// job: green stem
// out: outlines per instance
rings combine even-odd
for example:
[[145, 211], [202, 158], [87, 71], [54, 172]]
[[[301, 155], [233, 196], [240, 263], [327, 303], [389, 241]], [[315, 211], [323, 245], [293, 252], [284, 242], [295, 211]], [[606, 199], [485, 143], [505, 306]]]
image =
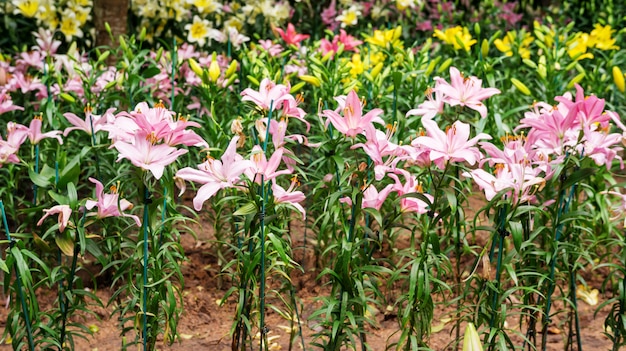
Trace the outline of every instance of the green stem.
[[[260, 278], [260, 328], [261, 334], [260, 343], [260, 351], [263, 351], [266, 343], [265, 311], [265, 235], [265, 219], [267, 199], [267, 193], [265, 190], [265, 184], [264, 175], [261, 175], [261, 198], [262, 196], [260, 219], [260, 238], [261, 252], [260, 265], [261, 263]], [[274, 101], [272, 100], [270, 103], [267, 122], [266, 135], [264, 142], [263, 149], [264, 155], [266, 152], [269, 139], [269, 133]]]
[[174, 35], [173, 40], [173, 46], [171, 55], [172, 59], [171, 74], [171, 88], [172, 90], [171, 95], [170, 110], [174, 110], [175, 95], [175, 91], [176, 83], [175, 77], [177, 62], [177, 47], [176, 38]]
[[[27, 335], [29, 344], [29, 351], [34, 351], [35, 350], [29, 314], [24, 295], [22, 288], [22, 284], [19, 269], [17, 265], [15, 265], [16, 280], [18, 293], [21, 302], [22, 310], [24, 316], [24, 320], [27, 331]], [[4, 206], [2, 200], [0, 200], [0, 212], [2, 213], [2, 217], [3, 223], [11, 251], [14, 248], [15, 242], [11, 237], [7, 220]]]
[[148, 346], [147, 341], [148, 337], [147, 330], [147, 298], [148, 290], [147, 286], [148, 282], [148, 236], [149, 214], [148, 203], [149, 205], [149, 191], [148, 186], [144, 183], [144, 197], [143, 230], [143, 282], [142, 307], [143, 311], [142, 318], [143, 329], [142, 333], [143, 341], [143, 351], [148, 351]]

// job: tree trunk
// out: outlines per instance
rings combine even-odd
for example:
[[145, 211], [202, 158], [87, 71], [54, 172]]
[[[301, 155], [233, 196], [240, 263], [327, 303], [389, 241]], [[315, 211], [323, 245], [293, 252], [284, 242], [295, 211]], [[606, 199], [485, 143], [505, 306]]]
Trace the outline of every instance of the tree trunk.
[[[96, 31], [96, 46], [116, 46], [118, 36], [122, 34], [127, 34], [127, 22], [129, 6], [129, 0], [94, 0], [94, 16]], [[113, 42], [105, 27], [105, 23], [109, 24], [112, 34], [115, 39]]]

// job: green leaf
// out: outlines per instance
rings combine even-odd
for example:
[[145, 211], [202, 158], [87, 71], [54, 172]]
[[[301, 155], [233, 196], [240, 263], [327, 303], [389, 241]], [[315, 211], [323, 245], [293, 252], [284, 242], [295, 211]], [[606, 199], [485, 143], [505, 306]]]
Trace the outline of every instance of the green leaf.
[[142, 77], [148, 79], [146, 78], [151, 78], [160, 73], [161, 71], [159, 68], [153, 65], [149, 67], [142, 72]]
[[29, 177], [34, 184], [41, 188], [45, 188], [49, 187], [51, 183], [49, 179], [38, 173], [34, 172], [34, 170], [30, 169], [28, 170], [29, 176]]
[[67, 185], [67, 189], [69, 200], [69, 205], [72, 209], [76, 209], [77, 207], [78, 201], [78, 197], [76, 188], [74, 184], [75, 183], [69, 182]]
[[516, 221], [510, 221], [509, 223], [509, 227], [513, 240], [515, 249], [519, 252], [521, 251], [521, 245], [523, 241], [523, 228], [521, 223]]
[[597, 172], [597, 168], [583, 168], [574, 172], [563, 182], [562, 187], [564, 189], [569, 187], [579, 182], [580, 181], [589, 177]]

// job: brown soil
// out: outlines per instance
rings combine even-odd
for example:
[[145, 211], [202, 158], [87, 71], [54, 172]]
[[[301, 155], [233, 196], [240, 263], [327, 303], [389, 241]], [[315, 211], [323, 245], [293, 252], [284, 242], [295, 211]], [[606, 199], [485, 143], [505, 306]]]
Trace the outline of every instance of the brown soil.
[[[200, 350], [223, 351], [231, 350], [229, 333], [235, 309], [235, 302], [232, 298], [220, 307], [218, 303], [228, 286], [218, 289], [218, 271], [214, 248], [210, 243], [212, 238], [209, 230], [197, 228], [198, 241], [189, 234], [182, 234], [181, 239], [188, 259], [183, 268], [185, 278], [184, 301], [184, 311], [179, 326], [180, 341], [170, 346], [164, 345], [162, 341], [157, 345], [157, 350]], [[329, 294], [329, 289], [315, 280], [319, 271], [309, 269], [313, 265], [312, 254], [308, 253], [305, 274], [296, 274], [292, 277], [294, 284], [298, 289], [297, 296], [305, 307], [301, 312], [306, 350], [318, 349], [311, 346], [314, 324], [307, 319], [319, 305], [315, 298]], [[122, 339], [116, 316], [110, 317], [110, 309], [95, 306], [93, 310], [98, 317], [86, 317], [85, 326], [97, 326], [98, 331], [86, 340], [76, 339], [76, 349], [82, 351], [105, 351], [122, 349]], [[612, 346], [610, 341], [603, 333], [603, 324], [609, 308], [596, 311], [596, 307], [579, 302], [579, 309], [583, 347], [588, 350], [609, 350]], [[387, 346], [397, 338], [398, 319], [380, 312], [375, 316], [379, 326], [370, 329], [366, 339], [372, 351], [385, 350]], [[274, 338], [270, 350], [289, 350], [289, 336], [282, 327], [288, 328], [289, 322], [284, 320], [274, 312], [268, 309], [266, 322], [270, 332], [269, 336]], [[442, 330], [432, 334], [429, 344], [433, 350], [453, 350], [448, 346], [455, 337], [452, 332], [453, 323], [446, 323]], [[565, 328], [557, 320], [553, 323], [548, 339], [548, 350], [564, 350]], [[448, 316], [452, 308], [436, 310], [433, 325], [438, 325]], [[295, 246], [294, 253], [297, 260], [302, 264], [302, 239], [293, 235]], [[111, 293], [107, 288], [96, 290], [97, 296], [104, 302], [108, 301]], [[54, 301], [55, 291], [41, 292], [42, 300]], [[586, 281], [596, 288], [600, 288], [601, 277]], [[517, 328], [518, 320], [512, 317], [507, 323], [510, 328]], [[299, 337], [295, 342], [292, 350], [302, 350]], [[6, 317], [6, 310], [0, 315], [3, 330]], [[11, 345], [0, 345], [0, 350], [11, 350]], [[125, 340], [132, 340], [134, 335], [127, 334]], [[470, 263], [465, 266], [466, 272], [472, 268]], [[557, 302], [554, 309], [563, 308]], [[607, 297], [600, 297], [601, 304]], [[485, 238], [477, 238], [484, 243]], [[131, 350], [140, 348], [130, 346]]]

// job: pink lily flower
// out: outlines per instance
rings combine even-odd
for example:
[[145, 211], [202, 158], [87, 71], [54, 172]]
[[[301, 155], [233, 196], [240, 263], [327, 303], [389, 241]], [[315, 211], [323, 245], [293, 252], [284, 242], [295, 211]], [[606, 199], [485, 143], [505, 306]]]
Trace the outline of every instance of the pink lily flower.
[[259, 40], [259, 43], [262, 48], [267, 51], [270, 56], [275, 57], [279, 55], [283, 52], [283, 47], [278, 44], [273, 43], [273, 41], [269, 39], [265, 40]]
[[241, 175], [250, 168], [254, 168], [254, 163], [248, 160], [244, 160], [242, 156], [236, 153], [236, 149], [239, 136], [235, 136], [231, 141], [220, 160], [209, 158], [196, 169], [187, 166], [176, 173], [176, 177], [185, 180], [191, 181], [202, 184], [193, 200], [194, 207], [196, 211], [201, 211], [204, 202], [216, 194], [219, 190], [235, 186], [240, 180]]
[[117, 162], [125, 158], [129, 160], [134, 165], [152, 173], [156, 179], [160, 179], [164, 172], [165, 167], [176, 161], [179, 156], [188, 152], [188, 150], [182, 149], [179, 150], [166, 144], [156, 144], [156, 137], [152, 134], [146, 135], [142, 132], [135, 135], [134, 143], [128, 143], [124, 141], [116, 141], [113, 145], [119, 153]]
[[70, 222], [70, 217], [72, 213], [72, 209], [67, 205], [57, 205], [48, 209], [44, 209], [44, 216], [37, 222], [37, 226], [40, 226], [47, 217], [51, 215], [58, 214], [58, 218], [59, 230], [62, 234]]
[[287, 45], [294, 45], [299, 48], [300, 46], [300, 42], [311, 37], [307, 34], [299, 34], [297, 33], [293, 24], [289, 23], [287, 27], [286, 32], [279, 28], [273, 28], [281, 37]]
[[92, 178], [88, 179], [96, 185], [96, 201], [92, 200], [87, 200], [85, 206], [87, 210], [90, 210], [97, 206], [97, 212], [88, 213], [87, 216], [95, 216], [99, 219], [110, 217], [127, 217], [133, 219], [138, 227], [141, 226], [141, 222], [138, 216], [124, 213], [124, 211], [129, 210], [133, 208], [133, 204], [125, 199], [119, 199], [119, 195], [116, 188], [111, 186], [112, 194], [103, 194], [104, 187], [102, 183], [96, 179]]
[[11, 163], [18, 164], [20, 160], [17, 155], [20, 147], [24, 142], [28, 136], [28, 128], [22, 125], [10, 121], [7, 125], [7, 140], [3, 140], [0, 135], [0, 167], [6, 163]]
[[429, 150], [429, 157], [440, 169], [444, 169], [447, 162], [466, 162], [472, 165], [481, 158], [481, 154], [477, 147], [473, 146], [481, 139], [492, 139], [488, 134], [482, 133], [469, 140], [470, 132], [470, 128], [469, 124], [457, 121], [444, 132], [437, 125], [435, 121], [428, 119], [423, 119], [422, 123], [427, 132], [427, 136], [421, 136], [415, 139], [412, 143], [413, 146], [420, 146]]
[[276, 149], [268, 161], [262, 149], [259, 145], [255, 145], [252, 150], [251, 160], [255, 166], [246, 171], [246, 176], [260, 184], [262, 175], [265, 182], [266, 181], [271, 180], [281, 175], [291, 173], [290, 169], [281, 170], [277, 170], [283, 157], [284, 149], [280, 148]]
[[360, 134], [370, 125], [375, 122], [375, 123], [384, 124], [384, 121], [378, 116], [384, 112], [381, 108], [376, 108], [363, 115], [363, 105], [353, 89], [347, 96], [345, 101], [345, 105], [343, 108], [343, 117], [333, 110], [324, 110], [322, 116], [328, 117], [328, 119], [338, 131], [350, 138], [354, 138], [359, 134]]
[[7, 92], [3, 90], [1, 91], [0, 92], [0, 114], [4, 114], [3, 113], [12, 111], [17, 110], [23, 111], [25, 109], [24, 108], [13, 104], [13, 102], [11, 99], [10, 95], [6, 93]]
[[[388, 176], [396, 181], [392, 188], [400, 197], [407, 194], [416, 193], [422, 193], [423, 191], [421, 185], [414, 176], [412, 176], [409, 172], [402, 170], [398, 170], [396, 171], [404, 175], [406, 182], [402, 184], [397, 175], [391, 172]], [[402, 212], [415, 212], [419, 214], [427, 213], [428, 203], [416, 197], [406, 197], [401, 199], [400, 200], [400, 207]], [[435, 199], [429, 194], [424, 194], [425, 197], [432, 203]]]
[[514, 202], [529, 202], [534, 201], [533, 189], [537, 186], [541, 188], [545, 183], [545, 179], [537, 175], [537, 170], [528, 165], [522, 164], [497, 164], [495, 168], [495, 176], [482, 169], [477, 169], [461, 174], [465, 177], [471, 177], [485, 194], [486, 199], [489, 201], [499, 192], [506, 189], [512, 190], [506, 195], [512, 198]]
[[390, 193], [394, 190], [394, 184], [389, 184], [385, 187], [379, 192], [373, 184], [370, 184], [364, 191], [363, 193], [362, 208], [373, 208], [380, 211], [380, 208]]
[[74, 127], [69, 127], [64, 130], [63, 134], [66, 138], [70, 131], [75, 130], [81, 130], [85, 132], [89, 135], [91, 135], [101, 130], [106, 123], [108, 119], [113, 117], [112, 113], [116, 108], [111, 108], [106, 111], [104, 115], [96, 115], [92, 114], [92, 109], [89, 105], [85, 109], [85, 118], [84, 120], [79, 117], [73, 113], [66, 113], [63, 115]]
[[290, 187], [286, 190], [275, 182], [273, 179], [272, 186], [272, 191], [274, 198], [274, 202], [277, 204], [287, 204], [297, 209], [303, 216], [303, 220], [307, 219], [306, 218], [306, 212], [302, 205], [298, 204], [306, 199], [305, 195], [300, 191], [294, 191], [295, 187], [297, 184], [297, 180], [292, 180]]
[[[435, 116], [444, 112], [444, 95], [438, 90], [433, 90], [432, 88], [428, 88], [426, 93], [427, 95], [427, 100], [420, 104], [417, 109], [410, 110], [406, 113], [406, 117], [415, 115], [424, 118], [431, 119], [435, 117]], [[434, 98], [432, 97], [434, 92]]]
[[268, 78], [264, 78], [261, 82], [258, 91], [248, 88], [244, 89], [240, 94], [243, 96], [242, 101], [250, 101], [257, 105], [262, 111], [268, 111], [271, 104], [274, 111], [281, 108], [284, 100], [290, 99], [295, 100], [293, 96], [289, 92], [291, 87], [280, 84], [276, 84]]
[[451, 84], [439, 77], [435, 78], [437, 82], [435, 90], [444, 94], [444, 101], [452, 106], [460, 105], [466, 106], [479, 112], [482, 118], [487, 117], [487, 108], [481, 101], [501, 92], [495, 88], [482, 88], [482, 80], [473, 76], [466, 78], [462, 75], [458, 69], [454, 67], [450, 67], [450, 76]]
[[39, 116], [35, 116], [32, 120], [29, 126], [28, 131], [28, 136], [32, 145], [37, 144], [43, 139], [46, 138], [56, 138], [62, 146], [63, 142], [62, 138], [59, 135], [63, 133], [60, 131], [53, 131], [45, 133], [41, 133], [42, 121], [42, 115]]

